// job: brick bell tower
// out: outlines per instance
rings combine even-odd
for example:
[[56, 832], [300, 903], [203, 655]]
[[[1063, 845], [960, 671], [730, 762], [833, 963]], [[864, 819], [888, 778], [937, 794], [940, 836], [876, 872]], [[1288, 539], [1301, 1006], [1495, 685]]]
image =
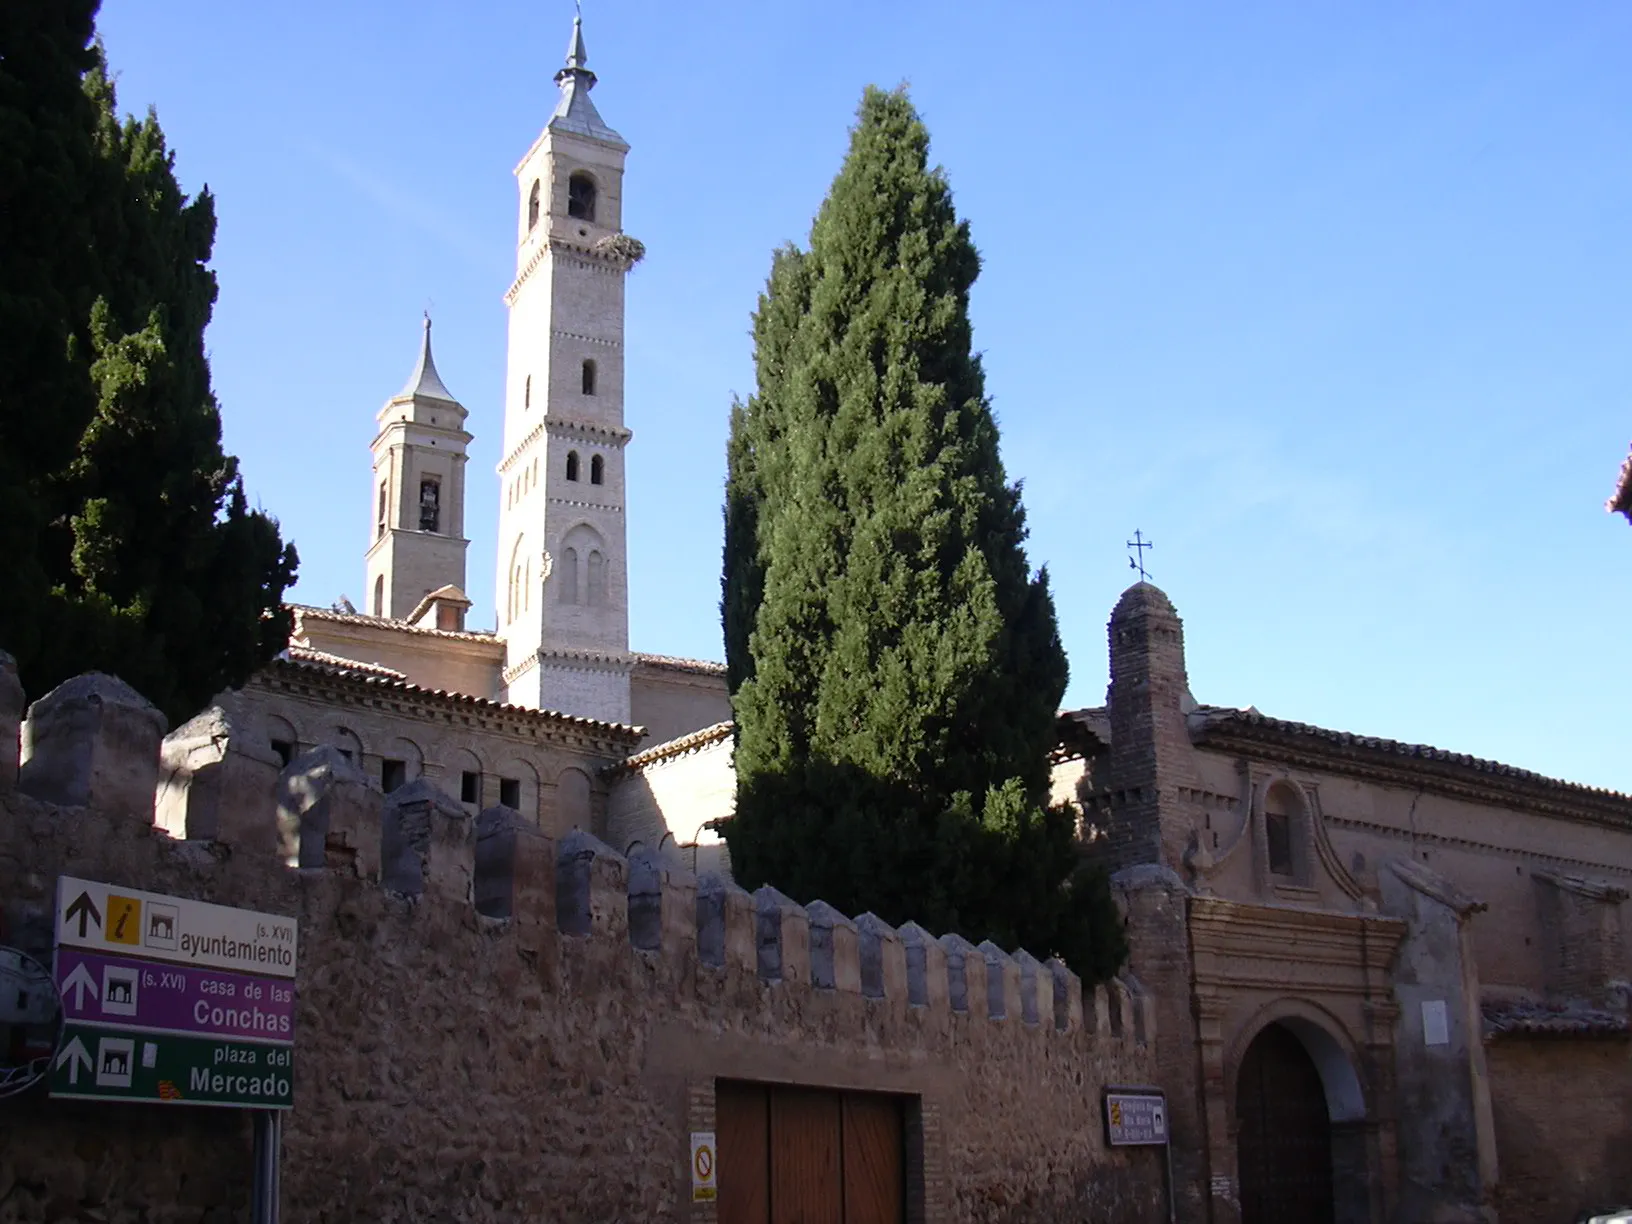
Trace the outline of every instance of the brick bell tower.
[[644, 249], [621, 230], [622, 179], [628, 144], [604, 122], [590, 96], [597, 77], [589, 70], [580, 17], [575, 21], [564, 67], [556, 73], [559, 100], [543, 131], [518, 165], [517, 275], [505, 298], [510, 314], [496, 593], [500, 635], [506, 643], [503, 699], [518, 705], [623, 723], [630, 719], [624, 452], [632, 435], [624, 425], [624, 279]]
[[[467, 413], [441, 380], [431, 353], [431, 319], [426, 315], [417, 364], [403, 389], [385, 403], [378, 413], [379, 430], [372, 444], [374, 491], [370, 545], [365, 555], [368, 614], [400, 620], [409, 618], [428, 595], [451, 586], [463, 601], [468, 543], [463, 518], [467, 449], [472, 437], [464, 428]], [[441, 627], [464, 628], [462, 623]]]
[[1108, 628], [1110, 663], [1107, 709], [1112, 739], [1108, 787], [1116, 794], [1107, 831], [1106, 859], [1113, 870], [1141, 864], [1162, 864], [1178, 869], [1184, 846], [1163, 844], [1162, 812], [1176, 809], [1176, 788], [1188, 778], [1191, 750], [1186, 716], [1196, 706], [1188, 685], [1182, 621], [1166, 594], [1144, 580], [1125, 590], [1111, 615]]

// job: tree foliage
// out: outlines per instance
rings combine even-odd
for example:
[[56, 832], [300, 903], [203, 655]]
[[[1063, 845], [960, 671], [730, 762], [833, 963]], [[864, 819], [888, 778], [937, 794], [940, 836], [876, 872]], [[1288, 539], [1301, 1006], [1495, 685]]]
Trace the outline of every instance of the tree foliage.
[[0, 540], [13, 582], [0, 606], [0, 643], [16, 655], [25, 684], [36, 694], [87, 668], [114, 672], [149, 696], [174, 720], [187, 716], [225, 687], [240, 683], [281, 648], [290, 628], [281, 600], [298, 560], [271, 518], [248, 507], [234, 457], [225, 454], [203, 341], [217, 292], [209, 262], [215, 231], [214, 203], [207, 189], [191, 200], [181, 191], [157, 115], [121, 120], [101, 49], [93, 40], [96, 0], [18, 0], [0, 7], [0, 372]]
[[729, 446], [722, 618], [737, 727], [738, 809], [725, 831], [738, 878], [859, 912], [1062, 955], [1089, 980], [1115, 972], [1125, 949], [1104, 876], [1080, 867], [1071, 813], [1048, 807], [1048, 754], [1067, 674], [1046, 573], [1029, 570], [1019, 487], [1006, 479], [967, 310], [980, 260], [941, 171], [928, 167], [928, 135], [905, 94], [867, 91], [846, 159], [812, 228], [808, 251], [780, 249], [754, 317], [756, 394], [733, 408]]

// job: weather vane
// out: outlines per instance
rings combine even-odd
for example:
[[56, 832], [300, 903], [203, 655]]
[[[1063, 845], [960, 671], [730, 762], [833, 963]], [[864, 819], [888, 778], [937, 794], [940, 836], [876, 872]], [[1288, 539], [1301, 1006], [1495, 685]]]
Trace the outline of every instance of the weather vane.
[[1143, 562], [1143, 554], [1145, 550], [1154, 548], [1154, 543], [1143, 538], [1141, 532], [1136, 529], [1133, 539], [1127, 542], [1127, 547], [1131, 550], [1135, 550], [1136, 556], [1130, 555], [1128, 559], [1130, 567], [1138, 571], [1141, 582], [1148, 582], [1149, 576]]

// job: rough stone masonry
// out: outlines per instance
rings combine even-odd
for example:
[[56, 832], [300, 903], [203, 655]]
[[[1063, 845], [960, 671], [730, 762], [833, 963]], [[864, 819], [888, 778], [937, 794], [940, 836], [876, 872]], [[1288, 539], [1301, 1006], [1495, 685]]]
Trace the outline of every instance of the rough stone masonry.
[[[1163, 1215], [1159, 1151], [1107, 1149], [1099, 1116], [1103, 1086], [1149, 1082], [1152, 1007], [1121, 982], [1086, 993], [1063, 965], [861, 916], [854, 921], [819, 902], [804, 908], [768, 888], [751, 895], [716, 877], [696, 878], [658, 857], [623, 858], [582, 832], [554, 842], [508, 808], [490, 808], [477, 819], [424, 782], [383, 797], [334, 754], [319, 749], [280, 770], [260, 752], [252, 713], [224, 708], [194, 722], [160, 777], [162, 718], [114, 677], [82, 676], [36, 702], [25, 725], [14, 669], [0, 664], [0, 741], [20, 730], [28, 752], [18, 780], [0, 763], [0, 941], [48, 957], [56, 876], [62, 873], [292, 916], [300, 923], [295, 1104], [283, 1133], [284, 1218], [293, 1221], [714, 1221], [714, 1204], [690, 1201], [688, 1132], [711, 1127], [719, 1078], [899, 1093], [906, 1105], [908, 1218], [927, 1221], [1144, 1221]], [[66, 1105], [37, 1092], [0, 1105], [0, 1221], [230, 1222], [249, 1218], [249, 1120], [236, 1112], [174, 1106]], [[177, 839], [155, 823], [155, 793], [170, 828], [210, 834]]]

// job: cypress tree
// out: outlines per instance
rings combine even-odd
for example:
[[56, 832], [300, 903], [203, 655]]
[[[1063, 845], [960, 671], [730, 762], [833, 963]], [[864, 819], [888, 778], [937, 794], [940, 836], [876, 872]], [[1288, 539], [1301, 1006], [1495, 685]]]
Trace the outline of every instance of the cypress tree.
[[811, 230], [808, 252], [779, 251], [754, 318], [756, 393], [732, 410], [722, 607], [737, 732], [738, 810], [724, 830], [738, 879], [859, 912], [1062, 955], [1090, 981], [1115, 971], [1125, 949], [1103, 877], [1079, 867], [1071, 813], [1048, 807], [1048, 756], [1067, 673], [1046, 574], [1029, 570], [1021, 493], [1006, 478], [967, 309], [980, 260], [942, 172], [928, 165], [928, 134], [904, 93], [867, 90], [846, 159]]
[[0, 324], [9, 329], [0, 351], [0, 467], [11, 517], [3, 528], [24, 568], [23, 597], [0, 602], [0, 644], [16, 653], [25, 685], [39, 693], [82, 669], [115, 671], [178, 721], [270, 659], [287, 639], [289, 624], [281, 599], [298, 561], [271, 518], [248, 507], [234, 458], [224, 453], [203, 341], [217, 292], [209, 262], [216, 226], [209, 191], [189, 200], [176, 182], [173, 159], [155, 115], [121, 121], [100, 47], [91, 42], [96, 4], [77, 0], [18, 0], [0, 18], [0, 245]]

